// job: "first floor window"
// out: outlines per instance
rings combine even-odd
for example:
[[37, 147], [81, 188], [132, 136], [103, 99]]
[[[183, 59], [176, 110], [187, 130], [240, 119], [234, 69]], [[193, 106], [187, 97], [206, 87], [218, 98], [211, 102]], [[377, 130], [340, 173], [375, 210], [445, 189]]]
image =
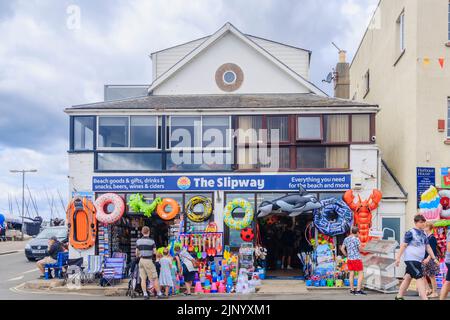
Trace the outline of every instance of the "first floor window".
[[322, 140], [322, 125], [320, 116], [299, 116], [297, 122], [297, 140]]
[[94, 137], [95, 117], [91, 116], [75, 116], [73, 119], [73, 150], [94, 150]]
[[127, 152], [117, 152], [113, 153], [112, 152], [108, 153], [97, 153], [97, 171], [157, 171], [162, 170], [162, 156], [160, 152], [154, 153], [145, 153], [139, 152], [135, 153]]
[[370, 115], [366, 114], [362, 114], [360, 115], [352, 115], [352, 142], [359, 142], [366, 143], [371, 141], [371, 119]]
[[127, 148], [129, 145], [128, 137], [129, 127], [129, 117], [115, 117], [103, 116], [99, 118], [99, 129], [98, 146], [101, 148]]
[[158, 140], [159, 132], [158, 117], [154, 116], [130, 116], [130, 146], [133, 148], [158, 148]]
[[350, 141], [349, 136], [349, 115], [325, 115], [323, 119], [324, 119], [324, 136], [325, 142], [330, 143], [347, 143]]
[[348, 147], [333, 147], [316, 146], [312, 147], [297, 147], [297, 169], [345, 169], [349, 167]]
[[262, 135], [263, 121], [263, 116], [240, 116], [238, 119], [238, 129], [240, 130], [238, 133], [238, 144], [255, 144], [264, 142]]

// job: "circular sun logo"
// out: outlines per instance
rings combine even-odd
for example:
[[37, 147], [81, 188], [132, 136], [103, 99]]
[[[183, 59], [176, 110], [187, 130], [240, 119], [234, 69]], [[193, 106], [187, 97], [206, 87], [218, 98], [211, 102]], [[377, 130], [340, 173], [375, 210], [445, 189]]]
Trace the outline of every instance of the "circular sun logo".
[[185, 190], [190, 188], [191, 182], [189, 178], [185, 176], [181, 177], [177, 180], [177, 185], [179, 189]]

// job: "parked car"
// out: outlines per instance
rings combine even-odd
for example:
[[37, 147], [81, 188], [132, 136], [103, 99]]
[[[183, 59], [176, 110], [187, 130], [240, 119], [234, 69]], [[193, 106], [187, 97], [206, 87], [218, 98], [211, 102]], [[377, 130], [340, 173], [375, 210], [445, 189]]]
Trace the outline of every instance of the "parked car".
[[47, 227], [43, 229], [40, 233], [26, 244], [25, 249], [25, 256], [29, 261], [33, 261], [41, 259], [46, 255], [48, 247], [48, 240], [53, 236], [57, 236], [58, 240], [66, 244], [68, 240], [68, 232], [66, 226], [58, 226], [56, 227]]

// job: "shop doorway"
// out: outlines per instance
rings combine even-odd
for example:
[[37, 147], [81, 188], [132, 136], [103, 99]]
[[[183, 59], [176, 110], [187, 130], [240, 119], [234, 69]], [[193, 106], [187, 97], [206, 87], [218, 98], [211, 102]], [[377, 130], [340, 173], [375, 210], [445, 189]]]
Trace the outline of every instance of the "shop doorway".
[[303, 269], [303, 264], [299, 257], [299, 252], [309, 252], [313, 250], [308, 242], [310, 235], [306, 234], [307, 228], [312, 221], [312, 214], [306, 214], [301, 216], [293, 218], [285, 215], [273, 215], [263, 220], [259, 220], [259, 228], [261, 235], [262, 244], [267, 250], [266, 266], [267, 272], [267, 278], [279, 278], [302, 279], [304, 274]]

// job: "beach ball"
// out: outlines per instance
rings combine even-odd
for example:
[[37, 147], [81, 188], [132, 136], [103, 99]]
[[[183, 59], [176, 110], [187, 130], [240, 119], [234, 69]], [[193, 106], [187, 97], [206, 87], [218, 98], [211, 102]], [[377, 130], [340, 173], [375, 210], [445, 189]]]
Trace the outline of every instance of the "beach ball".
[[254, 233], [252, 229], [250, 228], [245, 228], [241, 230], [240, 235], [242, 240], [247, 242], [251, 242], [252, 241], [254, 237]]

